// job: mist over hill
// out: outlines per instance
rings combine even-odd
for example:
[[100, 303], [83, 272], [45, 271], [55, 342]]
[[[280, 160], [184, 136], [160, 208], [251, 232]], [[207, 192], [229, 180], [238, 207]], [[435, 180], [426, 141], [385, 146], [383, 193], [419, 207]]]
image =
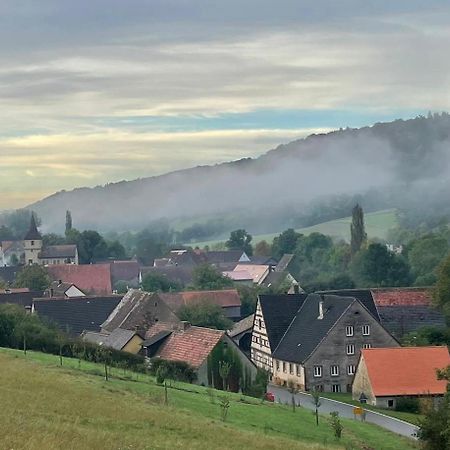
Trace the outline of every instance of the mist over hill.
[[165, 175], [115, 183], [93, 188], [84, 188], [59, 192], [29, 206], [41, 217], [44, 231], [59, 231], [63, 230], [65, 210], [70, 208], [76, 228], [92, 228], [100, 230], [138, 230], [157, 220], [181, 221], [210, 220], [223, 221], [225, 227], [245, 227], [252, 232], [269, 232], [292, 226], [304, 226], [348, 215], [355, 201], [360, 201], [366, 210], [398, 208], [430, 216], [447, 214], [450, 210], [448, 199], [450, 192], [450, 114], [443, 113], [407, 120], [398, 120], [357, 129], [343, 129], [321, 135], [315, 135], [280, 146], [255, 159], [249, 158], [213, 166], [202, 166], [170, 173]]

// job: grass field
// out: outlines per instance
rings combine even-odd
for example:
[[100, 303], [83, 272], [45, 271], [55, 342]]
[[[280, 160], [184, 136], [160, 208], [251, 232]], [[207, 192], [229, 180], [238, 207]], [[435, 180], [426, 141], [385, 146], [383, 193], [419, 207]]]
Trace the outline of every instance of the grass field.
[[[419, 420], [423, 418], [423, 416], [419, 414], [397, 411], [383, 408], [379, 408], [366, 404], [363, 408], [374, 411], [409, 422], [410, 423], [417, 425]], [[360, 402], [353, 400], [351, 393], [324, 393], [323, 396], [328, 398], [342, 402], [351, 404], [357, 406], [361, 406]]]
[[[365, 214], [365, 219], [366, 231], [369, 238], [376, 238], [385, 239], [389, 230], [398, 224], [397, 218], [395, 210], [384, 210]], [[318, 224], [310, 227], [297, 229], [296, 231], [305, 235], [315, 232], [319, 232], [339, 239], [343, 239], [350, 242], [350, 229], [351, 217], [344, 218]], [[280, 233], [270, 233], [272, 234], [254, 235], [252, 243], [255, 244], [260, 241], [265, 240], [270, 243]], [[220, 244], [224, 239], [206, 241], [188, 244], [202, 247], [206, 245], [211, 247]]]
[[3, 416], [0, 426], [0, 448], [36, 450], [68, 449], [125, 450], [176, 448], [203, 449], [344, 449], [409, 450], [418, 448], [417, 443], [367, 423], [342, 419], [344, 430], [342, 440], [336, 443], [326, 417], [321, 418], [319, 427], [315, 426], [314, 418], [311, 412], [300, 408], [294, 413], [287, 406], [265, 403], [236, 394], [228, 394], [231, 403], [226, 423], [220, 421], [219, 392], [196, 386], [178, 383], [168, 391], [168, 406], [164, 405], [164, 389], [150, 376], [125, 373], [118, 369], [112, 372], [113, 378], [107, 382], [102, 378], [102, 367], [82, 361], [79, 368], [77, 360], [65, 358], [63, 366], [59, 366], [59, 357], [34, 352], [22, 353], [14, 350], [0, 349], [0, 394]]

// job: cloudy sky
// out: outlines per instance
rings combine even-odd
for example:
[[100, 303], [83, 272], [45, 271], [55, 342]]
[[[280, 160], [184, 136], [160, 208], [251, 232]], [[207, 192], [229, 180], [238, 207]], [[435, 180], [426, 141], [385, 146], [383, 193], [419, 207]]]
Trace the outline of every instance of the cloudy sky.
[[203, 0], [0, 0], [0, 168], [0, 208], [20, 207], [58, 190], [160, 174], [171, 170], [258, 155], [273, 147], [310, 134], [348, 126], [355, 127], [400, 117], [407, 118], [430, 111], [450, 110], [450, 2], [427, 0], [327, 0], [304, 1], [300, 0]]

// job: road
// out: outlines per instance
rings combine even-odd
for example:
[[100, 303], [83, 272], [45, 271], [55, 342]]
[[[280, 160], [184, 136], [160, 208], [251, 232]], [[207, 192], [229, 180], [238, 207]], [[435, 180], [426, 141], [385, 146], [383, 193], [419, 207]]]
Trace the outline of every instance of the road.
[[[412, 438], [417, 439], [416, 434], [418, 430], [417, 426], [401, 420], [373, 411], [365, 410], [365, 421], [371, 423], [378, 425], [388, 430], [401, 435]], [[352, 405], [321, 397], [320, 399], [321, 405], [319, 409], [319, 414], [329, 414], [330, 412], [337, 411], [341, 417], [355, 419], [353, 412], [354, 405]], [[282, 387], [271, 385], [267, 389], [274, 394], [276, 402], [286, 403], [291, 404], [292, 400], [292, 394]], [[315, 408], [310, 394], [302, 393], [295, 394], [296, 403], [306, 408], [313, 410]]]

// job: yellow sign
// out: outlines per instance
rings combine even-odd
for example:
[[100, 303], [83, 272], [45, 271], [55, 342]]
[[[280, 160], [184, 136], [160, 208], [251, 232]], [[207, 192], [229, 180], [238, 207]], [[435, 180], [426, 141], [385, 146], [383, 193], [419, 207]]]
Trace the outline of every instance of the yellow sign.
[[354, 407], [353, 410], [353, 414], [356, 415], [362, 415], [363, 413], [363, 408], [359, 407]]

